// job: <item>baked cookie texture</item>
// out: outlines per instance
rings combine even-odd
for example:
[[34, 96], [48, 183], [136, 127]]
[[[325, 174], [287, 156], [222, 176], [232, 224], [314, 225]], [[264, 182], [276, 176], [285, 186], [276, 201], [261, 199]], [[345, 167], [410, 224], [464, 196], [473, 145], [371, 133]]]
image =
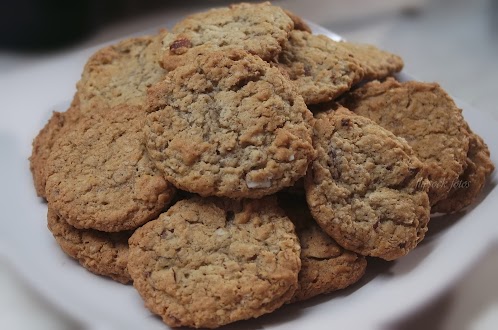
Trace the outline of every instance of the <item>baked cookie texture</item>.
[[158, 35], [127, 39], [118, 43], [101, 49], [91, 56], [85, 66], [80, 80], [77, 84], [77, 92], [69, 109], [65, 112], [55, 112], [51, 118], [33, 141], [33, 148], [30, 160], [30, 166], [38, 196], [45, 198], [46, 171], [45, 166], [55, 141], [76, 123], [79, 117], [89, 115], [95, 112], [101, 112], [120, 105], [137, 106], [137, 110], [146, 105], [146, 91], [149, 86], [163, 78], [166, 72], [157, 64], [161, 56], [161, 40], [167, 32], [162, 32]]
[[292, 223], [278, 206], [274, 198], [238, 201], [194, 198], [180, 201], [157, 219], [148, 223], [136, 231], [129, 240], [130, 250], [128, 269], [134, 281], [134, 285], [150, 310], [161, 316], [165, 323], [174, 327], [181, 326], [214, 328], [232, 322], [259, 316], [277, 309], [292, 297], [297, 287], [298, 275], [301, 266], [299, 244]]
[[490, 158], [490, 153], [486, 144], [480, 136], [476, 134], [467, 126], [467, 130], [470, 138], [469, 149], [467, 157], [467, 167], [457, 181], [453, 183], [450, 191], [446, 198], [438, 202], [432, 207], [431, 211], [435, 213], [452, 213], [459, 212], [475, 202], [485, 185], [489, 177], [494, 170], [494, 165]]
[[157, 35], [126, 39], [113, 45], [101, 49], [91, 56], [85, 66], [80, 80], [77, 84], [77, 90], [80, 96], [80, 108], [83, 113], [91, 113], [95, 111], [104, 111], [119, 105], [142, 106], [146, 105], [146, 89], [164, 77], [165, 71], [159, 66], [159, 61], [162, 56], [161, 47], [161, 39], [168, 33], [162, 32]]
[[461, 111], [447, 93], [437, 84], [411, 81], [401, 83], [389, 77], [385, 82], [375, 81], [364, 85], [348, 95], [341, 103], [357, 114], [369, 118], [381, 126], [407, 141], [414, 151], [416, 155], [426, 166], [429, 172], [430, 185], [429, 196], [432, 205], [445, 198], [448, 194], [453, 182], [457, 180], [467, 165], [467, 155], [469, 148], [469, 135]]
[[305, 103], [309, 105], [325, 102], [332, 100], [351, 89], [353, 83], [360, 81], [363, 77], [364, 73], [359, 62], [354, 58], [353, 54], [338, 42], [332, 40], [322, 35], [313, 35], [307, 32], [298, 30], [294, 30], [290, 32], [289, 38], [284, 45], [284, 48], [278, 57], [278, 65], [281, 69], [295, 85], [299, 94], [303, 96]]
[[113, 232], [133, 229], [156, 217], [174, 196], [174, 189], [153, 166], [146, 153], [142, 129], [146, 114], [134, 107], [120, 106], [107, 111], [95, 113], [79, 120], [77, 124], [57, 140], [47, 162], [47, 199], [52, 208], [70, 224], [79, 229], [94, 229], [102, 231]]
[[53, 112], [52, 116], [33, 141], [32, 146], [32, 153], [29, 159], [30, 163], [30, 167], [36, 192], [39, 197], [46, 198], [46, 194], [45, 189], [47, 176], [45, 167], [53, 146], [57, 139], [73, 124], [79, 119], [79, 108], [77, 102], [74, 102], [66, 112]]
[[430, 207], [427, 193], [428, 185], [426, 168], [406, 142], [367, 118], [356, 115], [344, 108], [340, 107], [336, 111], [331, 110], [317, 115], [314, 133], [314, 145], [318, 153], [317, 157], [312, 163], [305, 180], [306, 197], [313, 217], [324, 231], [344, 248], [363, 255], [379, 257], [388, 260], [393, 260], [406, 254], [415, 247], [425, 236], [430, 213]]
[[391, 261], [407, 254], [424, 238], [431, 212], [454, 213], [475, 202], [494, 168], [485, 142], [470, 130], [450, 97], [436, 84], [397, 81], [388, 77], [404, 68], [400, 57], [371, 45], [332, 40], [322, 35], [313, 35], [309, 26], [298, 15], [267, 3], [244, 3], [191, 15], [167, 32], [124, 40], [96, 51], [86, 63], [71, 106], [63, 113], [56, 112], [34, 140], [30, 164], [37, 194], [48, 201], [48, 227], [63, 251], [93, 273], [107, 276], [122, 283], [133, 282], [148, 309], [162, 318], [167, 325], [212, 328], [269, 313], [287, 303], [298, 302], [350, 286], [364, 276], [368, 255]]
[[340, 45], [348, 50], [349, 50], [358, 61], [360, 66], [363, 70], [364, 73], [363, 80], [367, 80], [382, 79], [401, 71], [404, 65], [404, 63], [401, 57], [392, 53], [383, 50], [373, 45], [355, 43], [343, 41]]
[[270, 60], [280, 53], [283, 43], [288, 39], [288, 34], [294, 27], [292, 19], [280, 8], [272, 5], [268, 2], [256, 4], [242, 3], [222, 8], [214, 9], [189, 16], [174, 26], [170, 33], [163, 38], [163, 58], [162, 65], [168, 71], [173, 70], [177, 67], [189, 62], [184, 55], [199, 46], [206, 45], [220, 50], [234, 47], [242, 49], [265, 60]]
[[132, 232], [108, 233], [101, 232], [94, 230], [83, 230], [77, 229], [71, 226], [63, 219], [49, 206], [47, 217], [49, 229], [52, 233], [57, 242], [65, 253], [76, 260], [85, 268], [93, 273], [109, 277], [116, 281], [126, 284], [132, 281], [127, 269], [128, 255], [129, 250], [128, 245], [128, 240]]
[[365, 257], [344, 249], [340, 246], [329, 236], [321, 229], [312, 217], [305, 200], [303, 197], [281, 193], [279, 196], [279, 203], [296, 227], [296, 231], [301, 245], [301, 269], [299, 273], [298, 288], [290, 302], [295, 302], [305, 300], [321, 294], [325, 294], [348, 287], [358, 281], [365, 273], [367, 262]]
[[191, 63], [168, 73], [165, 79], [150, 88], [148, 113], [145, 130], [149, 155], [168, 180], [178, 188], [206, 196], [214, 195], [235, 198], [251, 197], [256, 198], [271, 194], [285, 187], [293, 185], [295, 181], [304, 176], [309, 163], [314, 155], [311, 138], [313, 116], [292, 85], [278, 70], [258, 57], [241, 50], [232, 49], [224, 51], [209, 51], [192, 59]]

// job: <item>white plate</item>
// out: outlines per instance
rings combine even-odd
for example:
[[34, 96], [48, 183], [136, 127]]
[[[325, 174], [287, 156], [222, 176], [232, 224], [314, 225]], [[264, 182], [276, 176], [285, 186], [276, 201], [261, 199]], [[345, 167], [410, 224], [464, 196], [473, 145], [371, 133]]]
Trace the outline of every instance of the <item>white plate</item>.
[[[1, 178], [2, 228], [0, 232], [0, 253], [10, 260], [25, 279], [38, 291], [57, 306], [83, 322], [90, 329], [167, 329], [163, 323], [145, 309], [141, 299], [132, 286], [124, 286], [107, 279], [90, 274], [62, 252], [46, 227], [46, 205], [35, 196], [27, 158], [31, 152], [31, 141], [38, 131], [43, 126], [53, 110], [64, 111], [87, 58], [96, 49], [94, 48], [47, 60], [42, 64], [0, 77], [2, 119], [0, 123], [0, 142], [2, 157], [0, 172]], [[349, 289], [301, 303], [286, 306], [271, 314], [254, 320], [237, 323], [226, 328], [301, 329], [381, 328], [436, 295], [458, 278], [498, 237], [498, 228], [494, 218], [498, 212], [497, 179], [495, 172], [492, 182], [487, 185], [484, 194], [488, 197], [467, 213], [435, 219], [431, 222], [429, 234], [416, 250], [396, 262], [370, 261], [365, 278]], [[493, 138], [498, 124], [490, 117], [460, 102], [470, 126], [488, 142], [494, 163], [498, 164], [498, 141]], [[339, 37], [313, 24], [315, 31], [328, 34], [335, 39]]]

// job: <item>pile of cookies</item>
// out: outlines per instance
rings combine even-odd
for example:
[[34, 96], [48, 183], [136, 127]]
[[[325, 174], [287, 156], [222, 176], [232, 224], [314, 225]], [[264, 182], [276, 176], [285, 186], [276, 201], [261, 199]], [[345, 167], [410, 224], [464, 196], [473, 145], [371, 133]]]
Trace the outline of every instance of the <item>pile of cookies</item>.
[[403, 68], [402, 58], [373, 46], [335, 41], [321, 35], [315, 35], [299, 17], [269, 3], [239, 4], [189, 16], [168, 32], [125, 40], [96, 52], [86, 64], [71, 105], [65, 113], [55, 113], [35, 139], [30, 163], [37, 194], [48, 201], [48, 227], [63, 250], [90, 271], [124, 283], [132, 282], [149, 308], [170, 326], [215, 327], [269, 313], [286, 304], [347, 287], [363, 277], [369, 256], [393, 260], [408, 254], [425, 236], [431, 213], [458, 212], [475, 201], [493, 169], [487, 145], [468, 126], [454, 102], [437, 83], [399, 82], [392, 76]]

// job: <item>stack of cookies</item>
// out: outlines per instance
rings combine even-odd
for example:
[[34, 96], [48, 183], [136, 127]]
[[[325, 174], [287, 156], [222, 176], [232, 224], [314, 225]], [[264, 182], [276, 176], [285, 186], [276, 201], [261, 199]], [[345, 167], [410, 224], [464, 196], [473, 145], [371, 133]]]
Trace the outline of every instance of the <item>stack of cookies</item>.
[[425, 236], [431, 213], [454, 213], [475, 202], [493, 168], [487, 146], [468, 126], [454, 102], [436, 83], [399, 82], [392, 76], [403, 68], [402, 58], [372, 46], [338, 41], [312, 34], [306, 23], [297, 16], [269, 3], [240, 4], [188, 16], [170, 31], [123, 41], [97, 51], [87, 62], [70, 107], [65, 113], [55, 113], [33, 142], [31, 168], [37, 193], [48, 201], [48, 227], [63, 250], [90, 271], [124, 283], [132, 282], [151, 311], [161, 316], [168, 326], [215, 327], [269, 313], [287, 303], [299, 301], [349, 286], [360, 279], [366, 270], [366, 256], [394, 260], [408, 254]]

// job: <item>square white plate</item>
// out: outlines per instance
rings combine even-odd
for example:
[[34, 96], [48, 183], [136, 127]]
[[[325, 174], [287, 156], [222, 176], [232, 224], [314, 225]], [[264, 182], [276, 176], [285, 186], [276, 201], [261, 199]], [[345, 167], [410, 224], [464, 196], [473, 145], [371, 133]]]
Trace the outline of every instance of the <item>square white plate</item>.
[[[160, 319], [145, 309], [141, 299], [132, 286], [125, 286], [89, 273], [62, 252], [46, 227], [46, 204], [36, 197], [27, 160], [31, 152], [31, 141], [46, 122], [54, 110], [64, 111], [74, 91], [74, 86], [88, 57], [96, 48], [48, 59], [39, 65], [0, 76], [1, 97], [0, 144], [2, 154], [0, 166], [1, 184], [0, 196], [2, 224], [0, 232], [0, 253], [13, 263], [21, 276], [50, 301], [82, 322], [90, 329], [167, 329]], [[394, 319], [403, 315], [438, 294], [468, 269], [489, 246], [498, 239], [498, 226], [495, 222], [498, 206], [497, 174], [494, 173], [482, 196], [488, 196], [466, 213], [438, 218], [431, 221], [428, 235], [418, 248], [405, 257], [395, 262], [385, 262], [371, 259], [365, 277], [351, 288], [305, 302], [286, 306], [271, 314], [258, 319], [235, 323], [224, 328], [250, 329], [305, 329], [381, 328]], [[472, 129], [483, 137], [490, 147], [493, 161], [497, 164], [498, 142], [495, 138], [498, 123], [490, 117], [463, 103], [459, 102]], [[318, 26], [312, 25], [315, 32], [329, 35], [335, 40], [338, 36]], [[400, 79], [407, 80], [408, 76], [401, 74]]]

